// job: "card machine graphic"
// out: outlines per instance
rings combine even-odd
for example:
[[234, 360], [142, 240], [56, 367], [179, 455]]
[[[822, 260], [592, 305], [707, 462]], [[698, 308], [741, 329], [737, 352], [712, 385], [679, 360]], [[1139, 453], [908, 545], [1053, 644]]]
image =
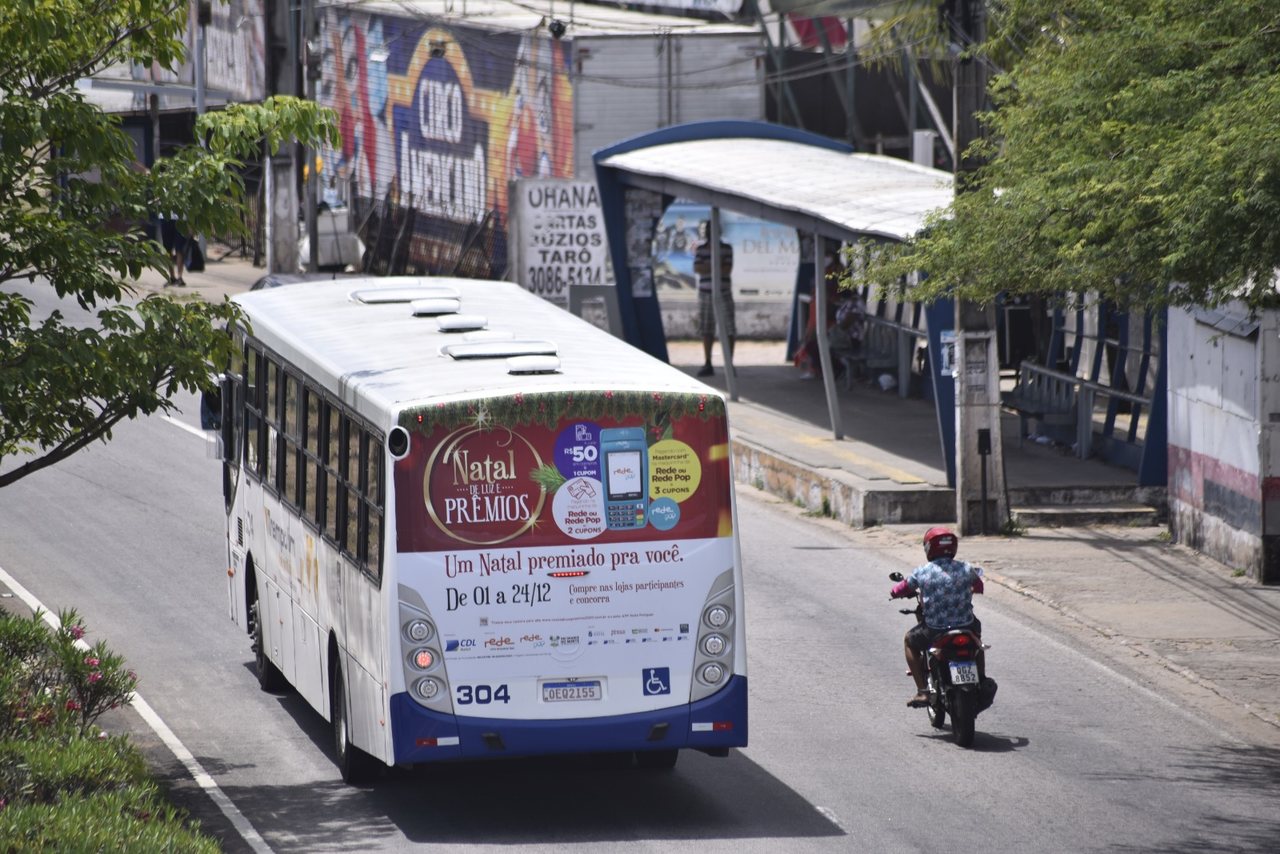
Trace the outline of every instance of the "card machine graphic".
[[639, 427], [609, 428], [600, 430], [600, 452], [605, 491], [606, 525], [608, 529], [625, 529], [645, 527], [648, 499], [647, 445], [644, 428]]

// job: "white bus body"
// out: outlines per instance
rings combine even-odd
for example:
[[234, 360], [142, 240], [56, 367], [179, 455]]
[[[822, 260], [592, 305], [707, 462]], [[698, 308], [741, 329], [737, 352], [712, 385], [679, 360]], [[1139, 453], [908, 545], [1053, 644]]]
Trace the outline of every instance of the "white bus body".
[[250, 324], [239, 363], [223, 383], [224, 492], [227, 500], [230, 616], [255, 639], [259, 677], [266, 689], [288, 683], [334, 726], [339, 765], [348, 780], [372, 769], [369, 757], [390, 765], [465, 758], [633, 750], [641, 764], [669, 765], [683, 747], [720, 755], [747, 742], [746, 664], [741, 567], [724, 401], [718, 392], [509, 283], [448, 279], [384, 278], [301, 284], [237, 296]]

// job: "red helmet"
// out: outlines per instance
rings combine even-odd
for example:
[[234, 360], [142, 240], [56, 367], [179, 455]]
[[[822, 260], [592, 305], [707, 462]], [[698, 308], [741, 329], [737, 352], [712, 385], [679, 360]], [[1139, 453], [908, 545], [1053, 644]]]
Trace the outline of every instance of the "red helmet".
[[958, 549], [958, 536], [948, 528], [939, 526], [929, 529], [924, 535], [923, 542], [927, 558], [931, 561], [940, 558], [954, 558]]

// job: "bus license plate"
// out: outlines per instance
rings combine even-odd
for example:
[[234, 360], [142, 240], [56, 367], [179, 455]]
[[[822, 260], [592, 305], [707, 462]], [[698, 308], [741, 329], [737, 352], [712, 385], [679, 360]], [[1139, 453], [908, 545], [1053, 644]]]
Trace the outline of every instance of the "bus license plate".
[[542, 688], [542, 698], [544, 702], [598, 700], [602, 699], [601, 685], [600, 681], [579, 681], [575, 682], [559, 682], [543, 683]]
[[976, 663], [958, 663], [952, 662], [950, 665], [951, 679], [953, 684], [958, 685], [971, 684], [978, 685], [979, 679]]

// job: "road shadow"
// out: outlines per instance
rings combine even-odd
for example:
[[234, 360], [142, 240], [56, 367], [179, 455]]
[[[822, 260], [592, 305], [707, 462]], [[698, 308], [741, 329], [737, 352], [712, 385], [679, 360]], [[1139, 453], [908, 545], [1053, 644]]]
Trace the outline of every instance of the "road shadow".
[[1237, 744], [1198, 749], [1183, 749], [1173, 751], [1180, 758], [1162, 771], [1147, 769], [1133, 774], [1113, 773], [1097, 776], [1110, 782], [1129, 780], [1149, 782], [1153, 780], [1204, 792], [1206, 803], [1210, 792], [1226, 791], [1245, 796], [1232, 798], [1232, 814], [1220, 811], [1208, 812], [1195, 817], [1195, 826], [1178, 838], [1153, 839], [1149, 845], [1120, 844], [1101, 847], [1097, 850], [1123, 854], [1215, 852], [1276, 852], [1280, 846], [1280, 814], [1276, 809], [1274, 794], [1280, 786], [1280, 749]]
[[[507, 845], [544, 844], [551, 840], [602, 845], [643, 839], [668, 840], [837, 837], [846, 835], [802, 796], [737, 751], [722, 760], [683, 750], [676, 768], [667, 772], [641, 769], [614, 756], [574, 756], [458, 762], [387, 771], [371, 785], [356, 787], [334, 782], [222, 788], [276, 851], [307, 851], [396, 844], [401, 838], [416, 842]], [[280, 703], [321, 753], [331, 757], [329, 725], [295, 694], [280, 695]]]
[[[994, 754], [1014, 752], [1030, 745], [1030, 741], [1027, 737], [1005, 735], [997, 733], [985, 732], [979, 729], [975, 732], [973, 744], [967, 750], [978, 753], [989, 753]], [[917, 737], [932, 742], [939, 741], [950, 742], [954, 740], [949, 724], [942, 728], [920, 733]], [[957, 751], [967, 749], [957, 747]]]

